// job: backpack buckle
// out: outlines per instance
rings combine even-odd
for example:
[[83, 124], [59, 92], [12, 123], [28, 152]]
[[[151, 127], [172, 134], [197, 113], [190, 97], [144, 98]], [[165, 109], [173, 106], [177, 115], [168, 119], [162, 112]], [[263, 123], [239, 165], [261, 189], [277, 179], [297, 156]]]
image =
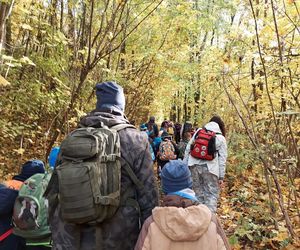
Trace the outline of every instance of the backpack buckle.
[[115, 154], [111, 154], [107, 156], [107, 161], [116, 161], [116, 155]]
[[100, 204], [101, 202], [101, 196], [96, 196], [95, 199], [95, 204]]
[[108, 154], [110, 155], [105, 155], [101, 156], [101, 157], [100, 161], [103, 162], [116, 161], [117, 155], [115, 154]]

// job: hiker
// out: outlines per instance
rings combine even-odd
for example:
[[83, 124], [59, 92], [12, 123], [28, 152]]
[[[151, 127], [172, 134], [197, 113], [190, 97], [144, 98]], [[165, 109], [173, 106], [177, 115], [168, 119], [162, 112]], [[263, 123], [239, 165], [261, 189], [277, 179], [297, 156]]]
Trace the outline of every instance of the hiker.
[[152, 160], [155, 161], [156, 157], [155, 156], [153, 142], [149, 136], [148, 138], [148, 134], [147, 127], [145, 124], [141, 124], [140, 126], [140, 130], [141, 132], [146, 134], [149, 142], [150, 144], [149, 150], [150, 150]]
[[193, 136], [193, 126], [191, 122], [189, 121], [187, 121], [182, 125], [180, 133], [180, 138], [183, 139], [184, 133], [187, 132], [191, 132]]
[[148, 122], [149, 123], [146, 123], [147, 128], [148, 132], [150, 138], [154, 139], [156, 136], [157, 138], [159, 133], [157, 124], [155, 122], [155, 117], [153, 116], [151, 116]]
[[160, 134], [164, 133], [162, 132], [167, 132], [167, 131], [169, 127], [169, 122], [166, 120], [164, 120], [161, 124], [160, 130]]
[[158, 176], [159, 176], [161, 171], [165, 164], [169, 162], [169, 160], [174, 160], [178, 158], [179, 151], [177, 146], [172, 140], [172, 136], [170, 136], [167, 132], [163, 132], [161, 138], [162, 138], [157, 155], [158, 171]]
[[32, 176], [37, 173], [45, 173], [44, 163], [39, 160], [31, 160], [26, 162], [22, 165], [21, 172], [13, 177], [12, 180], [9, 180], [0, 185], [0, 250], [14, 250], [25, 249], [26, 242], [24, 238], [18, 236], [13, 234], [12, 218], [14, 205], [16, 199], [19, 191], [24, 181]]
[[176, 144], [179, 144], [180, 142], [180, 138], [181, 140], [180, 135], [180, 133], [182, 125], [178, 122], [176, 122], [174, 126], [175, 134], [175, 136], [174, 134]]
[[183, 135], [183, 137], [181, 141], [179, 142], [178, 147], [179, 153], [178, 158], [180, 159], [184, 159], [184, 155], [185, 153], [186, 147], [188, 143], [192, 137], [192, 136], [191, 132], [185, 132]]
[[[125, 106], [125, 98], [122, 87], [114, 82], [105, 82], [96, 85], [96, 94], [97, 98], [96, 109], [80, 120], [80, 128], [70, 133], [62, 142], [60, 148], [60, 154], [57, 165], [50, 181], [46, 195], [49, 199], [50, 224], [52, 229], [53, 249], [58, 250], [62, 249], [67, 250], [79, 249], [83, 250], [110, 249], [130, 250], [134, 248], [142, 224], [147, 217], [151, 215], [151, 211], [158, 203], [158, 192], [153, 171], [148, 139], [145, 133], [140, 132], [130, 125], [124, 114]], [[101, 141], [97, 138], [108, 136], [106, 140]]]
[[174, 125], [172, 121], [169, 121], [168, 124], [167, 133], [172, 136], [173, 140], [174, 138], [175, 132]]
[[187, 145], [185, 153], [185, 159], [191, 171], [193, 180], [193, 188], [200, 202], [208, 206], [212, 212], [216, 212], [220, 188], [223, 188], [223, 182], [225, 173], [227, 154], [227, 145], [225, 137], [226, 133], [224, 123], [219, 116], [213, 116], [207, 124], [203, 128], [199, 128]]
[[180, 160], [175, 160], [167, 163], [163, 169], [161, 175], [162, 189], [165, 194], [163, 198], [161, 206], [153, 209], [152, 214], [145, 222], [141, 231], [134, 250], [148, 250], [152, 249], [167, 250], [195, 249], [200, 250], [226, 250], [230, 249], [227, 239], [221, 225], [215, 215], [204, 205], [199, 203], [192, 188], [192, 182], [190, 170], [187, 165]]

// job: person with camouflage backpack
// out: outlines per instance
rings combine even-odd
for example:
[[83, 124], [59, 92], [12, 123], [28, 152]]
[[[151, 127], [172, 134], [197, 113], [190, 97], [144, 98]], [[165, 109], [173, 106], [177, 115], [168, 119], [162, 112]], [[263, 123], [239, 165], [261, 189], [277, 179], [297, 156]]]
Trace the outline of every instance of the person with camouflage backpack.
[[96, 85], [96, 92], [97, 100], [96, 109], [81, 119], [78, 129], [71, 132], [61, 144], [59, 158], [45, 195], [49, 198], [50, 225], [52, 230], [53, 250], [62, 249], [66, 250], [77, 249], [88, 250], [102, 249], [129, 250], [133, 249], [143, 222], [150, 215], [152, 210], [158, 203], [158, 192], [154, 176], [147, 135], [136, 130], [128, 121], [124, 115], [125, 101], [122, 87], [113, 82], [106, 82]]

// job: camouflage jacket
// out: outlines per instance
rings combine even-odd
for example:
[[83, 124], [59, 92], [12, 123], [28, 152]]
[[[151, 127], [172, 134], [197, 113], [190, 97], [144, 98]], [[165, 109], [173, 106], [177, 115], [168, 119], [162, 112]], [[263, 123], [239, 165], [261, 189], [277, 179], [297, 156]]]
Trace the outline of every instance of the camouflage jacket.
[[[52, 231], [53, 249], [60, 250], [69, 250], [73, 249], [88, 250], [95, 250], [96, 246], [101, 246], [102, 250], [110, 249], [119, 250], [133, 250], [142, 224], [151, 214], [152, 209], [158, 204], [158, 192], [153, 170], [148, 140], [145, 134], [131, 128], [127, 128], [120, 131], [121, 155], [129, 164], [138, 178], [143, 183], [144, 188], [140, 189], [136, 188], [126, 171], [122, 167], [121, 178], [121, 197], [124, 201], [128, 198], [134, 198], [139, 203], [140, 211], [133, 206], [124, 204], [118, 210], [115, 215], [98, 226], [93, 226], [83, 225], [79, 226], [71, 224], [64, 223], [59, 216], [59, 204], [50, 221]], [[122, 123], [129, 123], [124, 117], [102, 112], [93, 112], [81, 119], [81, 125], [95, 127], [99, 127], [101, 121], [107, 126], [111, 126]], [[124, 192], [129, 186], [134, 186], [129, 194]]]

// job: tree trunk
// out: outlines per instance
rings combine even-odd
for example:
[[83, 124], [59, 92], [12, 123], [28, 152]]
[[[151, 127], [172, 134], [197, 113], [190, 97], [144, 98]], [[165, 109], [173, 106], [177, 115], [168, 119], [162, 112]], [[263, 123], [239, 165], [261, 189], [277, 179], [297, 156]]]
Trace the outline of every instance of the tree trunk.
[[12, 9], [14, 2], [14, 0], [13, 0], [9, 3], [10, 2], [0, 2], [0, 54], [2, 53], [2, 49], [3, 49], [7, 46], [5, 46], [7, 30], [7, 21]]

